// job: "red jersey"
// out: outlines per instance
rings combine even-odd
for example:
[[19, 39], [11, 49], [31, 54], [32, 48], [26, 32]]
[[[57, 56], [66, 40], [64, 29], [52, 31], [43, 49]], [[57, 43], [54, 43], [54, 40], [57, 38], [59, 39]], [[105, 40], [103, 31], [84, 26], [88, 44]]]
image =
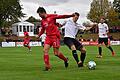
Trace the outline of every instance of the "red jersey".
[[29, 42], [30, 38], [28, 32], [26, 30], [24, 33], [24, 42], [27, 42], [25, 41]]
[[60, 33], [56, 24], [56, 19], [60, 19], [72, 17], [74, 15], [63, 15], [51, 14], [47, 14], [47, 17], [42, 19], [41, 23], [42, 27], [42, 28], [39, 34], [37, 35], [41, 36], [44, 32], [46, 29], [46, 36], [49, 37], [54, 38], [55, 37], [60, 38]]
[[29, 36], [28, 32], [26, 30], [24, 33], [24, 36]]

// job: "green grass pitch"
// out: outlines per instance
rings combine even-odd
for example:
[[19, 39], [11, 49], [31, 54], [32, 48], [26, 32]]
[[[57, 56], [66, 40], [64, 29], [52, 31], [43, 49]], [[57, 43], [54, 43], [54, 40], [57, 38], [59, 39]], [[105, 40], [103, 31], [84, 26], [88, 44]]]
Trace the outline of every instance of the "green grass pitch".
[[[64, 66], [63, 61], [59, 59], [53, 54], [53, 50], [51, 49], [49, 53], [50, 57], [50, 62], [52, 66], [52, 70], [47, 72], [43, 71], [44, 68], [42, 47], [32, 47], [32, 52], [30, 53], [28, 53], [27, 49], [23, 47], [9, 48], [0, 48], [0, 80], [120, 80], [120, 46], [112, 46], [116, 53], [116, 56], [114, 57], [111, 56], [111, 53], [107, 48], [103, 47], [103, 58], [101, 59], [95, 58], [98, 52], [96, 46], [85, 46], [87, 51], [87, 56], [85, 61], [85, 65], [89, 62], [87, 61], [93, 60], [95, 61], [97, 65], [95, 70], [90, 70], [86, 67], [80, 68], [78, 68], [73, 58], [70, 50], [65, 46], [61, 46], [60, 50], [64, 53], [64, 55], [68, 57], [69, 59], [69, 67], [66, 69]], [[79, 51], [78, 54], [80, 54]]]

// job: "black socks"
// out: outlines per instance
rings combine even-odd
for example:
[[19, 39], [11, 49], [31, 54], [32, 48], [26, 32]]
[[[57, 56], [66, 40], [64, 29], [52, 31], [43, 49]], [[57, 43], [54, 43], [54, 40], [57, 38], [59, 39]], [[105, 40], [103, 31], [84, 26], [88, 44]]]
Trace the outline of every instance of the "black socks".
[[80, 57], [82, 62], [83, 64], [86, 56], [86, 53], [81, 53]]
[[99, 55], [103, 56], [102, 55], [102, 48], [100, 47], [98, 47], [99, 51]]
[[72, 54], [76, 62], [78, 63], [79, 61], [78, 57], [77, 52], [78, 51], [74, 50], [73, 49]]
[[111, 46], [107, 47], [112, 53], [113, 51], [113, 50]]

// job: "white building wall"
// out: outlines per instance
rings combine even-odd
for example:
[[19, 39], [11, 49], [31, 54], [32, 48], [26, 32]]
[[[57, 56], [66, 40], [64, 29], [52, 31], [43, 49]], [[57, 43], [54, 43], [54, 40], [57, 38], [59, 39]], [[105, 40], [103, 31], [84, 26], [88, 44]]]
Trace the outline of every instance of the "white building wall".
[[[16, 34], [18, 36], [24, 36], [23, 28], [24, 30], [23, 26], [25, 26], [27, 30], [27, 25], [28, 26], [29, 26], [28, 30], [29, 28], [29, 32], [28, 32], [30, 36], [34, 36], [34, 24], [32, 24], [28, 22], [20, 22], [22, 23], [18, 22], [20, 23], [16, 23], [12, 25], [13, 34]], [[20, 25], [22, 29], [20, 32]], [[18, 33], [17, 30], [17, 25], [18, 27]], [[32, 33], [31, 30], [31, 25], [32, 27]]]

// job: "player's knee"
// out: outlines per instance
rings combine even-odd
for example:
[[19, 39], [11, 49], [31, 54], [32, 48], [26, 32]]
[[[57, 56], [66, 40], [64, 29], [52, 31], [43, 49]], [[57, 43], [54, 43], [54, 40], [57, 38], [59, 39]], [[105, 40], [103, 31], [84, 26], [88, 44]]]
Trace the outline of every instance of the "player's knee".
[[48, 53], [48, 49], [44, 48], [43, 51], [44, 53]]
[[100, 43], [99, 45], [98, 43], [98, 47], [101, 47]]
[[54, 55], [57, 56], [58, 56], [59, 51], [58, 53], [58, 51], [54, 51]]
[[73, 45], [71, 45], [71, 50], [76, 50], [76, 47]]
[[106, 48], [107, 47], [111, 46], [109, 44], [105, 44]]
[[58, 55], [57, 52], [54, 52], [54, 55], [57, 56]]
[[82, 50], [81, 53], [86, 53], [86, 50]]
[[106, 45], [106, 47], [109, 47], [109, 45]]
[[53, 54], [56, 56], [58, 56], [58, 54]]
[[81, 53], [86, 53], [86, 49], [84, 48], [82, 48], [81, 51]]

